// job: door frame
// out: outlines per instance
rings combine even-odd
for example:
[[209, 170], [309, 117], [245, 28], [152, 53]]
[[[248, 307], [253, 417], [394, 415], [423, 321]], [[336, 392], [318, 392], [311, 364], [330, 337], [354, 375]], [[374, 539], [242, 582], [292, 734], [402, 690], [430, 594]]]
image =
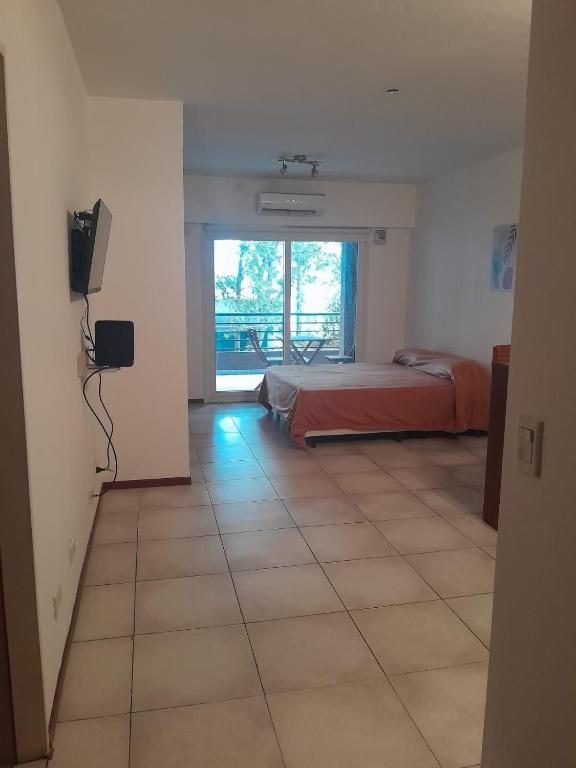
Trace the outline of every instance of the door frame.
[[48, 736], [46, 723], [36, 591], [22, 378], [16, 273], [12, 220], [9, 148], [3, 54], [0, 50], [0, 200], [0, 253], [0, 347], [3, 351], [3, 374], [0, 378], [0, 426], [2, 433], [0, 444], [0, 581], [2, 609], [0, 620], [0, 653], [3, 657], [0, 672], [0, 686], [8, 683], [0, 716], [0, 743], [5, 739], [8, 749], [2, 760], [14, 757], [8, 764], [37, 760], [48, 753]]
[[[295, 241], [318, 242], [356, 242], [358, 246], [358, 265], [356, 305], [356, 361], [363, 362], [365, 353], [365, 336], [366, 320], [365, 311], [367, 252], [370, 230], [363, 228], [285, 227], [254, 229], [235, 228], [205, 225], [202, 243], [203, 339], [204, 401], [208, 403], [217, 402], [244, 402], [257, 401], [257, 391], [216, 392], [216, 356], [214, 343], [215, 331], [214, 303], [215, 299], [214, 284], [214, 240], [273, 240], [284, 241], [284, 327], [289, 328], [291, 309], [291, 243]], [[284, 359], [289, 359], [290, 349], [289, 334], [284, 333], [283, 338]]]

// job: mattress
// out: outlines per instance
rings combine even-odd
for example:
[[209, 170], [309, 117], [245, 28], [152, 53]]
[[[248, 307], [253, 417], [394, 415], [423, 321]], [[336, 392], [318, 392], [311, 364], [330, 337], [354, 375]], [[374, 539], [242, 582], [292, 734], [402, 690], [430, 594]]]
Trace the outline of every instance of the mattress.
[[482, 367], [472, 361], [451, 356], [431, 357], [440, 354], [427, 351], [427, 357], [404, 356], [402, 363], [290, 366], [267, 368], [259, 393], [259, 401], [288, 419], [291, 437], [301, 445], [307, 433], [346, 430], [357, 432], [445, 431], [462, 432], [468, 429], [486, 429], [488, 420], [489, 375]]

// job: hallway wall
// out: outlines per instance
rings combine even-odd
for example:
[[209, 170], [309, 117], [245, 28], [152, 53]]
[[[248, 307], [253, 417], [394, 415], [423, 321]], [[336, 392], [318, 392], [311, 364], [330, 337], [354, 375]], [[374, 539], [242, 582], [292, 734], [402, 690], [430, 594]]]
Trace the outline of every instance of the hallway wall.
[[[576, 430], [576, 367], [574, 363], [574, 321], [576, 225], [576, 142], [576, 92], [572, 86], [576, 63], [576, 4], [571, 0], [534, 0], [529, 77], [524, 173], [520, 220], [519, 265], [512, 337], [512, 350], [496, 580], [496, 591], [484, 750], [482, 768], [573, 768], [576, 757], [576, 619], [573, 608], [576, 579], [576, 483], [574, 437]], [[545, 422], [541, 478], [521, 474], [515, 465], [517, 423], [521, 413]]]

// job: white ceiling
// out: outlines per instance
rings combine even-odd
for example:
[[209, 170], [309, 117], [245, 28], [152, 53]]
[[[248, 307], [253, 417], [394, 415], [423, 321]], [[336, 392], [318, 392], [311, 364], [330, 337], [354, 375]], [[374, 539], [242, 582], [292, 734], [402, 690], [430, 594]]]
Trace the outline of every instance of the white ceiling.
[[[93, 95], [178, 99], [185, 102], [184, 153], [185, 169], [204, 173], [266, 175], [276, 172], [279, 152], [300, 152], [324, 159], [321, 178], [414, 179], [429, 177], [494, 155], [522, 144], [531, 0], [60, 0], [88, 90]], [[389, 87], [400, 87], [400, 94], [385, 94]]]

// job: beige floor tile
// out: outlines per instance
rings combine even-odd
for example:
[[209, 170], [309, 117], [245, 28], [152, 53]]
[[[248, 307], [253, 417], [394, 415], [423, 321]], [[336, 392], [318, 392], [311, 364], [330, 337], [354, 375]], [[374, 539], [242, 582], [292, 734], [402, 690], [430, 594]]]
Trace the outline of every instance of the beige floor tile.
[[454, 467], [451, 468], [451, 473], [457, 480], [470, 486], [477, 490], [482, 491], [484, 487], [485, 477], [485, 465], [483, 464], [478, 464]]
[[53, 747], [54, 751], [53, 756], [49, 764], [52, 768], [90, 768], [128, 768], [129, 762], [130, 716], [125, 714], [109, 717], [103, 717], [59, 723], [56, 728]]
[[316, 458], [316, 462], [320, 465], [327, 474], [332, 475], [353, 472], [379, 471], [378, 465], [362, 454], [345, 454], [336, 456], [324, 456], [320, 455]]
[[374, 679], [365, 681], [314, 689], [272, 694], [267, 697], [275, 727], [287, 765], [294, 768], [438, 768], [438, 764], [422, 737], [385, 679]]
[[86, 586], [102, 585], [134, 581], [136, 565], [136, 543], [123, 543], [121, 544], [112, 544], [100, 545], [92, 547], [89, 553], [84, 585]]
[[414, 451], [409, 450], [401, 445], [389, 442], [373, 444], [367, 442], [362, 444], [361, 451], [368, 456], [379, 466], [384, 469], [393, 468], [405, 468], [425, 466], [430, 466], [429, 460]]
[[333, 479], [344, 492], [348, 494], [362, 494], [398, 491], [402, 490], [402, 486], [397, 481], [384, 471], [380, 470], [371, 472], [353, 472], [334, 475]]
[[164, 632], [202, 627], [221, 626], [242, 623], [242, 618], [230, 574], [219, 574], [181, 578], [138, 582], [136, 589], [136, 609], [135, 614], [137, 634]]
[[403, 446], [410, 450], [413, 450], [417, 452], [424, 451], [428, 452], [436, 450], [437, 451], [451, 450], [460, 447], [460, 438], [436, 438], [426, 437], [424, 438], [408, 438], [403, 441]]
[[414, 721], [440, 762], [443, 768], [457, 768], [473, 765], [480, 760], [485, 706], [487, 669], [487, 663], [479, 663], [459, 667], [412, 673], [391, 678], [391, 682]]
[[198, 417], [194, 417], [189, 420], [189, 426], [191, 434], [226, 433], [238, 434], [239, 430], [233, 419], [228, 416], [220, 416], [216, 415], [213, 417], [206, 416]]
[[347, 608], [356, 609], [423, 601], [436, 599], [437, 595], [411, 567], [402, 557], [385, 557], [326, 564], [324, 568], [334, 587]]
[[276, 460], [285, 458], [292, 459], [306, 455], [305, 451], [293, 442], [265, 441], [266, 442], [251, 443], [250, 449], [255, 457], [259, 460], [274, 459]]
[[304, 526], [357, 522], [365, 522], [366, 518], [354, 503], [344, 495], [339, 496], [307, 498], [303, 499], [290, 499], [285, 502], [287, 509], [298, 526]]
[[442, 550], [459, 549], [473, 546], [472, 542], [456, 530], [448, 522], [437, 516], [433, 517], [380, 521], [374, 524], [401, 554], [428, 552]]
[[490, 647], [493, 601], [493, 594], [476, 595], [449, 599], [446, 601], [449, 605], [483, 643], [486, 647]]
[[233, 577], [245, 620], [249, 622], [342, 611], [344, 607], [319, 565], [302, 565], [234, 573]]
[[97, 545], [102, 544], [120, 543], [137, 541], [137, 532], [138, 512], [134, 510], [122, 510], [109, 512], [99, 513], [97, 517], [95, 526], [93, 544]]
[[201, 463], [218, 462], [222, 462], [254, 460], [254, 455], [246, 444], [239, 445], [229, 445], [207, 446], [196, 448], [198, 457]]
[[197, 483], [190, 485], [165, 486], [146, 488], [142, 490], [140, 503], [142, 510], [157, 510], [176, 507], [192, 507], [211, 504], [205, 485]]
[[454, 514], [465, 513], [481, 516], [482, 512], [483, 500], [482, 494], [468, 487], [463, 486], [450, 488], [427, 490], [415, 490], [415, 495], [439, 514], [444, 517], [448, 517]]
[[435, 467], [420, 467], [422, 468], [402, 469], [391, 469], [390, 474], [399, 481], [402, 485], [411, 490], [439, 488], [457, 486], [461, 484], [452, 474], [443, 468]]
[[195, 463], [191, 460], [190, 469], [190, 479], [192, 484], [203, 483], [204, 481], [204, 474], [201, 465], [197, 462]]
[[488, 658], [488, 651], [477, 638], [442, 601], [435, 601], [377, 608], [353, 612], [352, 617], [387, 675], [397, 674], [482, 661]]
[[314, 458], [318, 456], [334, 456], [355, 454], [359, 454], [360, 452], [361, 441], [346, 440], [344, 441], [339, 441], [318, 443], [316, 447], [307, 447], [306, 450], [311, 457]]
[[58, 716], [58, 722], [127, 713], [130, 709], [130, 697], [132, 662], [132, 638], [116, 638], [111, 639], [72, 643], [68, 659]]
[[492, 545], [494, 546], [485, 546], [481, 548], [494, 559], [496, 559], [497, 545]]
[[354, 681], [381, 676], [381, 671], [354, 624], [346, 613], [328, 614], [263, 622], [248, 625], [248, 630], [265, 691], [269, 693], [280, 692]]
[[469, 451], [483, 460], [486, 461], [487, 455], [487, 442], [483, 442], [485, 443], [480, 443], [476, 445], [470, 444], [466, 446]]
[[336, 496], [341, 494], [340, 488], [324, 473], [318, 469], [318, 474], [312, 475], [313, 474], [294, 477], [275, 477], [271, 481], [279, 496], [285, 499], [292, 499], [318, 497]]
[[233, 503], [215, 506], [214, 510], [221, 534], [264, 530], [290, 528], [295, 526], [294, 522], [283, 504], [279, 499], [270, 501]]
[[411, 555], [405, 556], [408, 561], [436, 591], [441, 596], [445, 598], [493, 592], [494, 586], [494, 560], [479, 548], [466, 549]]
[[314, 563], [315, 559], [299, 531], [295, 529], [278, 529], [278, 530], [225, 534], [222, 538], [231, 571], [239, 571]]
[[210, 535], [218, 535], [218, 529], [212, 508], [208, 506], [201, 506], [197, 507], [187, 507], [158, 510], [144, 510], [140, 512], [138, 527], [138, 533], [139, 541], [171, 539]]
[[134, 583], [123, 583], [112, 585], [85, 587], [82, 591], [74, 637], [74, 641], [92, 640], [126, 636], [132, 635], [134, 627]]
[[238, 433], [232, 433], [226, 432], [214, 431], [212, 432], [191, 434], [191, 438], [194, 445], [198, 448], [216, 446], [244, 446], [246, 444], [242, 436]]
[[469, 539], [479, 546], [494, 546], [497, 542], [497, 531], [478, 518], [468, 514], [459, 514], [445, 518], [449, 523], [463, 533]]
[[139, 507], [140, 489], [122, 489], [120, 490], [107, 491], [100, 499], [98, 507], [98, 511], [102, 513], [112, 512], [133, 511], [137, 511]]
[[284, 763], [280, 754], [264, 697], [256, 697], [165, 710], [137, 713], [133, 716], [132, 729], [131, 768], [230, 768], [284, 768]]
[[213, 504], [218, 504], [233, 503], [251, 501], [262, 501], [276, 499], [278, 495], [268, 479], [264, 478], [246, 478], [248, 479], [232, 480], [217, 482], [211, 482], [207, 484], [208, 490]]
[[258, 462], [254, 459], [241, 462], [235, 461], [206, 463], [202, 465], [203, 473], [206, 481], [223, 481], [233, 479], [255, 478], [264, 477], [264, 471]]
[[382, 520], [436, 516], [435, 512], [419, 500], [409, 491], [352, 495], [351, 499], [371, 521]]
[[273, 458], [260, 458], [260, 464], [268, 477], [284, 477], [314, 474], [318, 474], [318, 464], [304, 452], [300, 453], [296, 452], [292, 452], [293, 456]]
[[179, 706], [258, 695], [262, 693], [258, 674], [244, 626], [239, 625], [156, 634], [136, 635], [134, 642], [133, 711]]
[[219, 536], [207, 536], [198, 538], [176, 539], [161, 541], [147, 541], [139, 543], [137, 580], [165, 579], [227, 572], [228, 568]]
[[456, 448], [444, 450], [435, 450], [427, 452], [423, 450], [420, 451], [420, 455], [424, 456], [430, 460], [435, 465], [448, 467], [455, 466], [477, 464], [483, 463], [481, 458], [462, 447], [456, 447]]
[[302, 534], [319, 561], [324, 562], [358, 559], [396, 555], [396, 551], [371, 523], [352, 523], [337, 525], [328, 525], [303, 528]]

